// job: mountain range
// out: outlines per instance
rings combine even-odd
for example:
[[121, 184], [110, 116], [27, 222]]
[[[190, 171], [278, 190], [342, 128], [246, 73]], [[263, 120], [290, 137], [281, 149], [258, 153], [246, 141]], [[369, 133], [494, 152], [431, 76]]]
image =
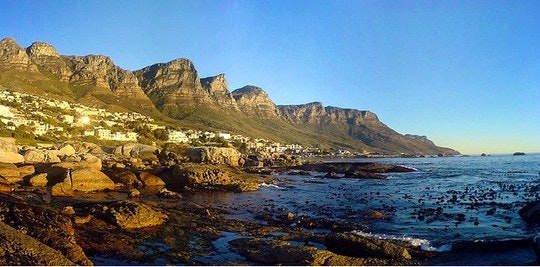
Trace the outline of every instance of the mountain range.
[[363, 152], [419, 154], [460, 154], [455, 150], [437, 146], [424, 136], [404, 135], [393, 130], [379, 120], [373, 112], [327, 106], [317, 102], [300, 105], [276, 105], [262, 88], [248, 85], [230, 92], [225, 74], [204, 78], [200, 78], [194, 65], [190, 60], [179, 58], [166, 63], [159, 63], [134, 71], [125, 70], [115, 65], [109, 57], [102, 55], [72, 56], [60, 55], [54, 47], [44, 42], [35, 42], [26, 48], [19, 46], [13, 38], [6, 38], [0, 41], [0, 90], [13, 90], [45, 97], [81, 103], [89, 106], [104, 108], [114, 111], [135, 111], [172, 125], [200, 129], [219, 130], [286, 143], [296, 143], [324, 148], [339, 148]]

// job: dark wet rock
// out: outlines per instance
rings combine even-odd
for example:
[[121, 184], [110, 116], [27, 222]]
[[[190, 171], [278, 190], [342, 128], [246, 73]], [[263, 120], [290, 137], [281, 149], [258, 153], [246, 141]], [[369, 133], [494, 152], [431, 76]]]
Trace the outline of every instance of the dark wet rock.
[[528, 222], [529, 223], [540, 223], [540, 201], [536, 201], [528, 203], [518, 211], [518, 213], [524, 221]]
[[382, 212], [376, 211], [372, 211], [365, 214], [365, 217], [375, 219], [388, 219], [388, 217], [384, 214]]
[[56, 250], [61, 252], [64, 256], [76, 264], [87, 265], [93, 265], [76, 241], [74, 233], [74, 229], [70, 218], [66, 217], [51, 209], [27, 204], [11, 199], [8, 197], [0, 195], [0, 214], [3, 218], [3, 222], [23, 233]]
[[515, 156], [522, 156], [527, 154], [523, 152], [522, 152], [516, 152], [512, 154]]
[[339, 233], [337, 234], [330, 234], [325, 237], [325, 244], [327, 249], [336, 253], [350, 256], [361, 257], [375, 257], [387, 259], [402, 260], [411, 260], [412, 258], [407, 249], [402, 246], [387, 240], [378, 239], [374, 238], [361, 236], [354, 234], [347, 234]]
[[91, 214], [124, 229], [133, 229], [149, 227], [163, 224], [168, 217], [165, 213], [155, 210], [146, 204], [130, 201], [119, 201], [103, 204], [98, 204], [88, 209]]
[[323, 177], [324, 178], [331, 178], [333, 179], [340, 178], [337, 174], [336, 172], [330, 172], [326, 173]]
[[76, 264], [74, 263], [62, 255], [62, 253], [13, 228], [2, 222], [0, 222], [0, 265], [7, 266], [11, 265], [36, 266], [71, 266]]
[[306, 176], [311, 176], [311, 173], [306, 171], [302, 171], [294, 170], [295, 171], [291, 171], [286, 174], [291, 175]]
[[388, 261], [370, 258], [358, 258], [339, 255], [326, 250], [322, 250], [309, 246], [301, 246], [293, 245], [285, 241], [260, 239], [256, 238], [251, 239], [247, 238], [231, 240], [229, 244], [235, 248], [241, 255], [249, 260], [260, 264], [269, 265], [333, 265], [351, 265], [355, 266], [364, 265], [389, 265]]
[[369, 179], [385, 179], [386, 177], [387, 176], [378, 173], [374, 173], [370, 172], [355, 170], [357, 171], [349, 171], [344, 174], [344, 177], [349, 178]]
[[[336, 163], [311, 163], [305, 164], [300, 168], [305, 171], [312, 171], [323, 172], [327, 173], [328, 178], [334, 178], [339, 174], [343, 174], [346, 176], [344, 177], [353, 178], [383, 179], [387, 177], [380, 173], [403, 172], [410, 172], [415, 171], [414, 169], [402, 166], [378, 163], [348, 163], [338, 162]], [[336, 175], [332, 175], [334, 172]]]

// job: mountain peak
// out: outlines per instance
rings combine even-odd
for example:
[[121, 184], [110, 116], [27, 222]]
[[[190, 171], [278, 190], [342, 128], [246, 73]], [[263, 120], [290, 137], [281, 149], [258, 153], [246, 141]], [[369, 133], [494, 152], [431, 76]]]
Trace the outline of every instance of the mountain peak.
[[10, 66], [7, 68], [21, 69], [25, 69], [31, 71], [37, 71], [37, 67], [32, 64], [26, 52], [22, 47], [18, 45], [14, 38], [8, 38], [1, 39], [0, 44], [0, 63], [4, 63], [1, 65]]
[[223, 73], [215, 76], [204, 78], [200, 80], [203, 88], [219, 105], [238, 111], [239, 109], [236, 102], [231, 93], [229, 89], [225, 75]]
[[48, 56], [55, 57], [59, 57], [59, 55], [56, 49], [51, 45], [47, 43], [43, 42], [35, 42], [26, 49], [26, 50], [29, 56], [32, 57]]
[[248, 85], [241, 88], [234, 90], [232, 94], [238, 105], [241, 111], [248, 115], [253, 116], [257, 116], [261, 118], [279, 118], [279, 112], [276, 106], [269, 97], [267, 93], [261, 88], [254, 86]]
[[14, 39], [10, 37], [7, 37], [0, 40], [0, 45], [15, 45], [19, 46], [18, 45], [15, 39]]

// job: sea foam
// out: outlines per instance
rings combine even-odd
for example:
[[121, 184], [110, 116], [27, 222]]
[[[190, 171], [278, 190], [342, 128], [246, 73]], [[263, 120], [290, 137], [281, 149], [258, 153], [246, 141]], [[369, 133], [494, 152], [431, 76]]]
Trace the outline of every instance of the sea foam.
[[360, 231], [352, 231], [352, 233], [360, 236], [380, 239], [387, 240], [393, 240], [405, 242], [415, 247], [419, 247], [421, 250], [428, 251], [444, 252], [451, 251], [452, 247], [450, 244], [443, 245], [438, 247], [434, 247], [428, 240], [424, 239], [410, 237], [405, 235], [401, 236], [388, 235], [384, 234], [377, 234], [367, 233]]
[[277, 185], [273, 184], [261, 183], [260, 186], [265, 187], [269, 187], [277, 189], [281, 189], [282, 190], [286, 188], [282, 187], [281, 187]]

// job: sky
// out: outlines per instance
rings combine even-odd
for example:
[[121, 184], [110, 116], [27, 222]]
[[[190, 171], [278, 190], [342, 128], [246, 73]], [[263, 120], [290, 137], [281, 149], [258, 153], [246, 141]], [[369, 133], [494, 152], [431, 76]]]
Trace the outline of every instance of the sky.
[[540, 1], [455, 0], [419, 1], [409, 0], [401, 1], [281, 0], [215, 1], [193, 0], [68, 1], [0, 0], [0, 38], [12, 37], [24, 48], [36, 40], [52, 44], [63, 55], [103, 54], [110, 56], [116, 65], [129, 70], [136, 70], [152, 64], [183, 58], [192, 59], [201, 78], [225, 73], [231, 91], [248, 84], [263, 88], [276, 104], [300, 104], [317, 101], [327, 105], [373, 111], [381, 121], [398, 132], [425, 135], [438, 145], [450, 147], [467, 154], [483, 153], [540, 152]]

